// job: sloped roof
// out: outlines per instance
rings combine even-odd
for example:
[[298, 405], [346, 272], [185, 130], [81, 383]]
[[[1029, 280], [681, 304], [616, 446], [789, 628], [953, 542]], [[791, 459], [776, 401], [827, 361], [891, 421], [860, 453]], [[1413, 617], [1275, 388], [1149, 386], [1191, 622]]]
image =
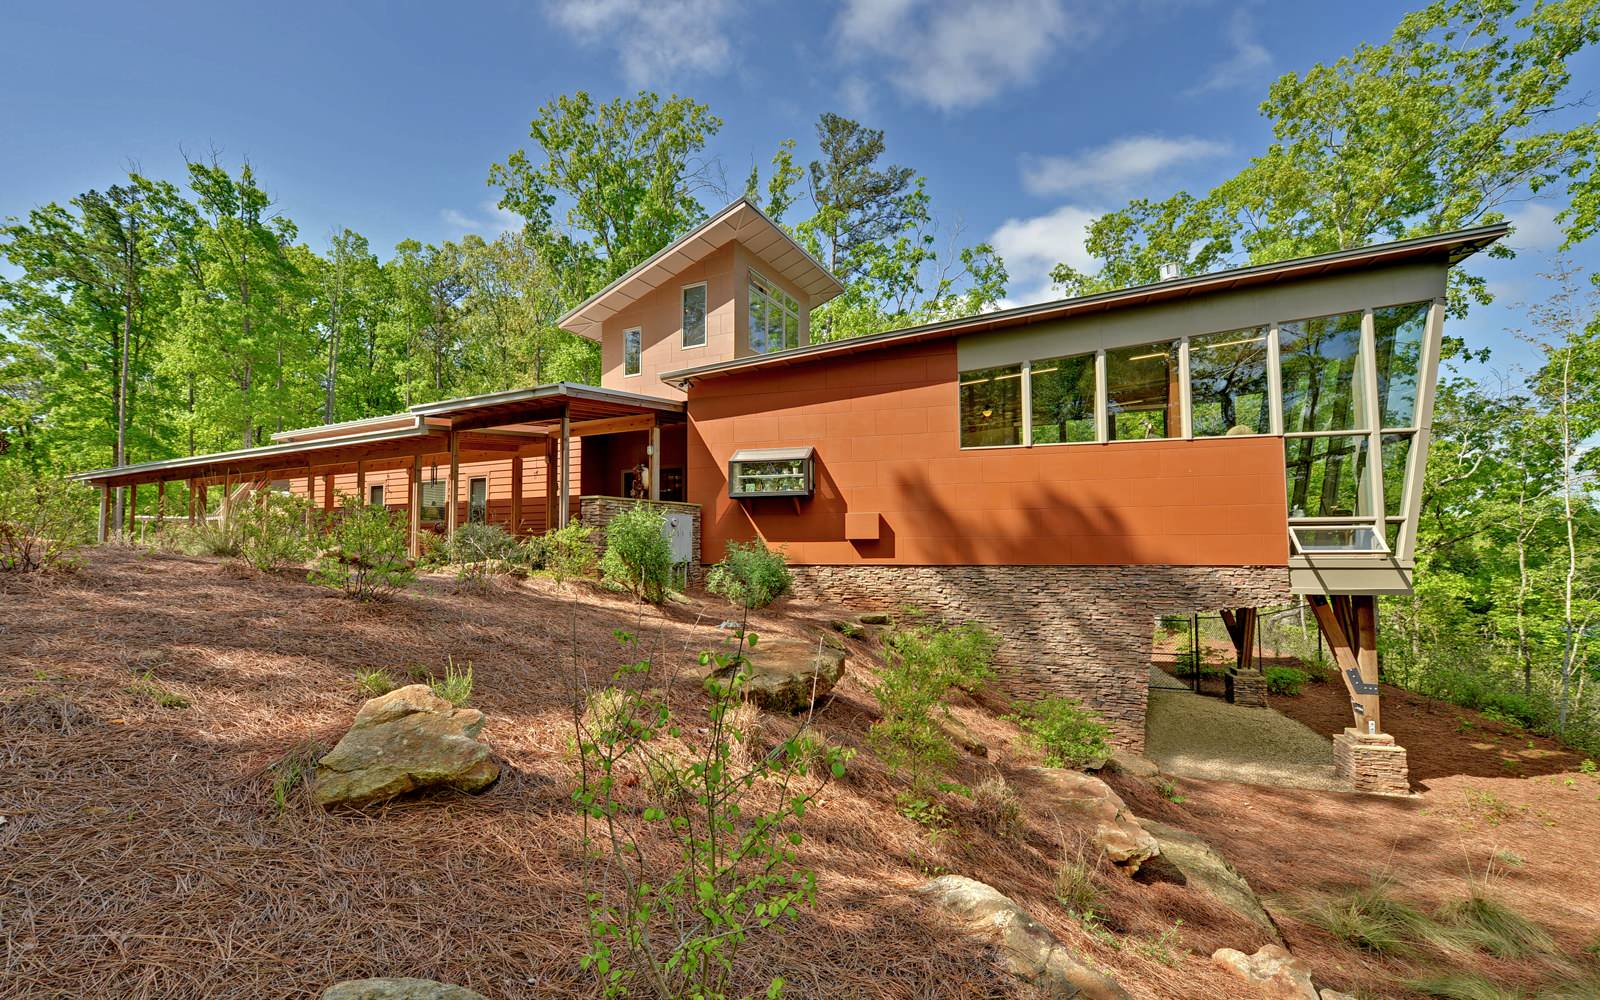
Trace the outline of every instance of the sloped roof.
[[842, 284], [777, 224], [745, 198], [740, 198], [620, 277], [558, 320], [559, 327], [588, 338], [598, 340], [603, 322], [663, 285], [668, 285], [687, 268], [736, 239], [765, 260], [777, 274], [806, 292], [813, 307], [843, 292]]
[[1022, 326], [1033, 323], [1202, 296], [1215, 293], [1384, 266], [1434, 260], [1452, 265], [1494, 243], [1510, 231], [1506, 223], [1492, 225], [1183, 278], [1177, 278], [1129, 288], [984, 313], [853, 338], [822, 343], [665, 372], [659, 377], [682, 386], [691, 382], [734, 374], [751, 369], [811, 362], [890, 346]]

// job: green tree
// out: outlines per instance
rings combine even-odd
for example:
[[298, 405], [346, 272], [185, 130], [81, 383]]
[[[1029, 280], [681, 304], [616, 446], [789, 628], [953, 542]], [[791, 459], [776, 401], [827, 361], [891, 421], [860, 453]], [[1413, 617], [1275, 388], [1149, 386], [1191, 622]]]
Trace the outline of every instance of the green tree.
[[[1163, 200], [1137, 199], [1093, 222], [1086, 247], [1102, 264], [1093, 274], [1058, 264], [1051, 277], [1071, 295], [1155, 281], [1162, 263], [1179, 262], [1192, 273], [1216, 269], [1239, 257], [1262, 263], [1501, 220], [1507, 202], [1566, 190], [1573, 203], [1557, 214], [1572, 242], [1595, 232], [1596, 153], [1600, 151], [1600, 127], [1592, 120], [1564, 128], [1559, 122], [1571, 101], [1569, 64], [1600, 37], [1600, 8], [1591, 0], [1540, 2], [1524, 15], [1515, 0], [1440, 0], [1403, 18], [1387, 43], [1360, 46], [1349, 57], [1277, 80], [1260, 110], [1273, 124], [1274, 142], [1244, 169], [1200, 198], [1181, 191]], [[1483, 281], [1456, 270], [1453, 308], [1489, 299]]]

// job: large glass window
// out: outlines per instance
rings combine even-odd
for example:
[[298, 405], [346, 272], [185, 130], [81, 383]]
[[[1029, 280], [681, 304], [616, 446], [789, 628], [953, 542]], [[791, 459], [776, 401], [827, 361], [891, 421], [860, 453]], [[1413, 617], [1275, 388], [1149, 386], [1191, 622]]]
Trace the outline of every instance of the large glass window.
[[682, 291], [682, 347], [688, 348], [705, 346], [706, 338], [706, 300], [707, 286], [703, 283], [685, 287]]
[[751, 352], [759, 354], [775, 352], [799, 347], [799, 303], [756, 272], [751, 271], [749, 285], [749, 335]]
[[486, 477], [474, 477], [469, 480], [468, 497], [469, 501], [468, 510], [468, 523], [486, 523], [488, 506], [487, 495], [488, 481]]
[[1298, 438], [1286, 440], [1288, 505], [1290, 518], [1307, 517], [1321, 518], [1371, 516], [1370, 491], [1363, 486], [1367, 463], [1367, 437], [1360, 435]]
[[1413, 435], [1382, 435], [1380, 446], [1382, 455], [1386, 514], [1393, 516], [1403, 515], [1403, 495], [1408, 459]]
[[1131, 440], [1181, 437], [1180, 393], [1177, 385], [1178, 353], [1176, 342], [1167, 342], [1107, 350], [1107, 404], [1109, 437], [1113, 440]]
[[640, 375], [642, 368], [642, 332], [638, 329], [624, 331], [623, 340], [623, 363], [625, 376]]
[[1285, 432], [1296, 432], [1362, 429], [1366, 426], [1359, 371], [1361, 312], [1350, 313], [1284, 323], [1280, 325], [1280, 356]]
[[1095, 441], [1095, 355], [1085, 354], [1032, 362], [1030, 375], [1031, 415], [1031, 441], [1036, 444]]
[[1022, 374], [1020, 364], [960, 373], [961, 447], [978, 447], [1020, 445], [1022, 441]]
[[1414, 419], [1421, 355], [1430, 303], [1422, 302], [1374, 310], [1375, 347], [1381, 427], [1412, 427]]
[[1270, 402], [1267, 339], [1267, 328], [1261, 327], [1190, 338], [1189, 348], [1190, 384], [1193, 435], [1199, 437], [1270, 433]]

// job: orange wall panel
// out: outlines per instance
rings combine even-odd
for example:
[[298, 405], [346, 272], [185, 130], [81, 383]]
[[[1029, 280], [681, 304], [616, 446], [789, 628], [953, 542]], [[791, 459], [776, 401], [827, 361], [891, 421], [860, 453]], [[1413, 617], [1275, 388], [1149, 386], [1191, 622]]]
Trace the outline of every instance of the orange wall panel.
[[[891, 348], [830, 361], [751, 371], [694, 385], [689, 394], [688, 499], [703, 506], [703, 560], [718, 561], [727, 541], [758, 538], [786, 547], [791, 561], [802, 564], [1059, 564], [1286, 565], [1288, 556], [1282, 441], [1269, 437], [1137, 442], [966, 450], [959, 448], [956, 345], [951, 341]], [[732, 500], [727, 495], [727, 462], [738, 448], [807, 446], [816, 448], [816, 491], [811, 499]], [[849, 540], [850, 528], [872, 513], [881, 516], [879, 538]]]

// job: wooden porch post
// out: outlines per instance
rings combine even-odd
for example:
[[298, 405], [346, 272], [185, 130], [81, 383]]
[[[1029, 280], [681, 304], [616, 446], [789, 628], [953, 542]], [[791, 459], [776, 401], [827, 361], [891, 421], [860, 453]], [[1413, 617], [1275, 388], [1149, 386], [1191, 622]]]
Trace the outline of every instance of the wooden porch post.
[[559, 473], [560, 477], [558, 497], [559, 501], [557, 527], [566, 527], [570, 513], [570, 452], [571, 448], [570, 425], [570, 406], [563, 405], [560, 432]]
[[545, 441], [545, 530], [553, 530], [557, 525], [557, 482], [558, 472], [556, 456], [557, 442], [554, 437], [547, 437]]
[[653, 501], [660, 501], [661, 440], [659, 418], [654, 418], [649, 432], [648, 491], [648, 498]]
[[324, 481], [323, 510], [327, 513], [331, 515], [335, 508], [335, 477], [331, 474], [324, 474]]
[[192, 526], [196, 523], [196, 509], [197, 479], [191, 478], [186, 481], [188, 495], [187, 510], [187, 516], [188, 524]]
[[522, 501], [524, 474], [523, 456], [518, 452], [512, 456], [510, 472], [511, 486], [510, 515], [510, 531], [514, 537], [522, 535]]
[[409, 525], [408, 529], [409, 553], [412, 559], [420, 559], [420, 531], [421, 519], [420, 514], [422, 457], [419, 453], [414, 455], [409, 474], [409, 487], [408, 508]]
[[313, 512], [316, 505], [316, 482], [313, 469], [308, 463], [306, 470], [307, 501], [305, 516], [306, 528], [308, 532], [312, 530], [314, 521]]
[[136, 520], [138, 488], [137, 484], [129, 484], [128, 489], [128, 497], [127, 524], [126, 529], [128, 537], [132, 539], [136, 532]]
[[208, 519], [209, 511], [208, 484], [203, 480], [197, 481], [197, 508], [199, 520], [202, 523]]
[[162, 480], [158, 482], [156, 517], [156, 523], [158, 530], [163, 524], [165, 516], [166, 498], [166, 481]]
[[446, 538], [454, 538], [458, 524], [459, 480], [459, 455], [458, 436], [456, 431], [451, 430], [448, 437], [449, 449], [449, 466], [447, 488], [448, 494], [446, 516]]
[[103, 484], [100, 487], [100, 496], [99, 515], [97, 529], [97, 541], [102, 544], [108, 540], [111, 498], [110, 493], [111, 487]]
[[368, 503], [369, 499], [367, 492], [366, 485], [365, 464], [364, 460], [358, 459], [356, 465], [356, 492], [359, 503], [364, 505]]

